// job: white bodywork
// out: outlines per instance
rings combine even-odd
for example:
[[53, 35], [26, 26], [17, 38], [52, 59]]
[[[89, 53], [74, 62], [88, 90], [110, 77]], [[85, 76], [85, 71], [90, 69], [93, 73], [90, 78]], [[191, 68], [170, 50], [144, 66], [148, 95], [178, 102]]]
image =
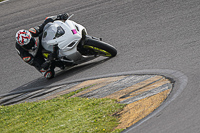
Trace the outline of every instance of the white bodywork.
[[[59, 57], [63, 57], [63, 56], [73, 61], [81, 60], [82, 56], [77, 50], [77, 46], [80, 41], [82, 38], [82, 30], [87, 30], [82, 25], [78, 24], [75, 22], [70, 20], [66, 20], [65, 22], [58, 20], [52, 23], [48, 23], [44, 28], [44, 30], [42, 40], [42, 46], [48, 51], [54, 52], [53, 51], [53, 45], [54, 45], [58, 44], [59, 50]], [[62, 27], [61, 33], [62, 32], [64, 31], [64, 34], [56, 38], [55, 37], [58, 32], [58, 27]]]

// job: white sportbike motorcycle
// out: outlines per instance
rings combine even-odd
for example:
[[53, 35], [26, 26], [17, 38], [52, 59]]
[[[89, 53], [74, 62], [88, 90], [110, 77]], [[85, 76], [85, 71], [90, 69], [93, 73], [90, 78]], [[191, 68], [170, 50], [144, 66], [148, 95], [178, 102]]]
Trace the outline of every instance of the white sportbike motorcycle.
[[56, 45], [59, 47], [57, 59], [61, 61], [67, 66], [68, 64], [72, 64], [77, 65], [92, 59], [91, 57], [95, 57], [94, 58], [99, 56], [112, 57], [116, 56], [117, 52], [116, 48], [115, 48], [109, 44], [102, 41], [102, 39], [97, 39], [99, 38], [92, 37], [87, 34], [86, 28], [79, 24], [69, 19], [72, 15], [64, 22], [60, 20], [57, 20], [52, 23], [48, 23], [44, 28], [44, 31], [42, 37], [42, 46], [43, 46], [45, 50], [42, 54], [47, 58], [49, 54], [49, 52], [53, 52], [53, 46]]

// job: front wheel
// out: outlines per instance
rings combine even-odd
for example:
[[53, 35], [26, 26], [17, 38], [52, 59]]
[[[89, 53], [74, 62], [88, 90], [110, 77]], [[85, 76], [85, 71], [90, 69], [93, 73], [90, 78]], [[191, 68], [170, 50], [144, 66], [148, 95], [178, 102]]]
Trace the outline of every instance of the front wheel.
[[92, 37], [86, 37], [85, 43], [83, 47], [86, 49], [92, 50], [95, 54], [102, 56], [108, 57], [112, 57], [116, 56], [117, 52], [116, 48], [109, 44], [104, 42]]

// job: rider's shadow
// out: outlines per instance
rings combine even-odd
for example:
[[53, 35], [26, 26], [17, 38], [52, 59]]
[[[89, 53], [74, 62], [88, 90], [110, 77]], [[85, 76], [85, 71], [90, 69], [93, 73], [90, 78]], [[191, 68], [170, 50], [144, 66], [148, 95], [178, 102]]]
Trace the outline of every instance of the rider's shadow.
[[61, 71], [61, 70], [56, 71], [56, 74], [54, 78], [49, 80], [48, 80], [43, 77], [41, 77], [33, 81], [31, 81], [13, 90], [7, 94], [3, 95], [0, 96], [0, 105], [8, 105], [22, 102], [29, 101], [35, 101], [38, 99], [43, 99], [41, 98], [47, 96], [50, 94], [54, 92], [59, 91], [59, 88], [56, 88], [56, 86], [61, 86], [65, 84], [65, 82], [60, 83], [59, 81], [60, 81], [66, 78], [70, 79], [70, 77], [74, 75], [82, 72], [85, 70], [91, 69], [91, 68], [103, 63], [109, 60], [111, 58], [106, 58], [100, 57], [91, 61], [75, 66], [72, 68], [68, 70]]

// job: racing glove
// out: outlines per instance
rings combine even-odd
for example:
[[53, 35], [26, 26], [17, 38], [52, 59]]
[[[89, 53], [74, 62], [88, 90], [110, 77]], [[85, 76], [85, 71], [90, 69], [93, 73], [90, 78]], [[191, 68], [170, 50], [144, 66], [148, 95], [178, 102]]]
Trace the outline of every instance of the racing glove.
[[69, 16], [68, 13], [62, 13], [64, 14], [60, 14], [57, 16], [57, 20], [67, 20]]

